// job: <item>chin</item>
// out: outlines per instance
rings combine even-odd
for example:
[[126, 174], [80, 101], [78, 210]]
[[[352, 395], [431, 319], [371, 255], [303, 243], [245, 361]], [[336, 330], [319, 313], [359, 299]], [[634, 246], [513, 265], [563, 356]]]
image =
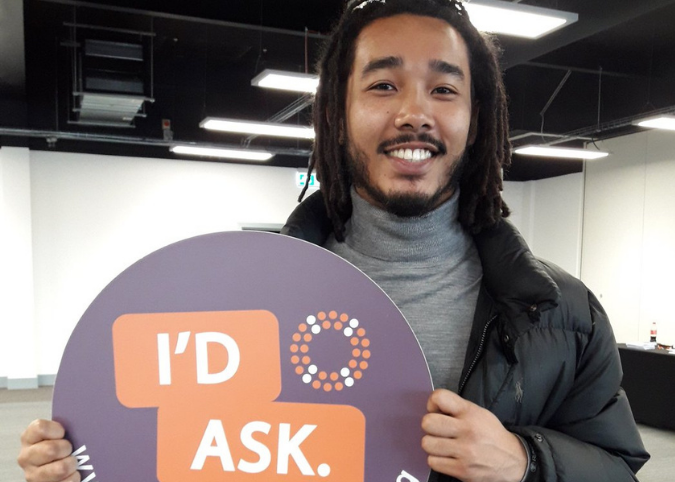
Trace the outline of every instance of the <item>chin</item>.
[[448, 186], [431, 193], [415, 191], [392, 191], [385, 193], [379, 190], [367, 190], [370, 197], [386, 211], [397, 216], [409, 218], [422, 216], [432, 211], [446, 200], [451, 197], [452, 189]]

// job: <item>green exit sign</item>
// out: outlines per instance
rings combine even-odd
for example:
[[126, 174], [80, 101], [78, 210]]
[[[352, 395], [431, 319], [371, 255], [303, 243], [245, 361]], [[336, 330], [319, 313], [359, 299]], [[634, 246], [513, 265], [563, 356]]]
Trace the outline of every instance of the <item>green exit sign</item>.
[[[306, 173], [296, 172], [296, 186], [300, 188], [304, 187], [308, 177]], [[309, 188], [319, 188], [320, 184], [318, 180], [317, 181], [316, 176], [313, 172], [309, 178]]]

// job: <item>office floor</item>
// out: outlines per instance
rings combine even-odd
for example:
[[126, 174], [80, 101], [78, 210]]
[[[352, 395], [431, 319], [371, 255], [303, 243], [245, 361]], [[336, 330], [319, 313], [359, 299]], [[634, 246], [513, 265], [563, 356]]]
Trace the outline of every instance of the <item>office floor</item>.
[[[12, 390], [0, 389], [0, 482], [23, 482], [22, 472], [16, 463], [16, 457], [20, 448], [20, 434], [31, 421], [37, 418], [49, 418], [51, 413], [51, 403], [52, 387], [43, 387], [36, 390]], [[639, 472], [638, 477], [641, 482], [672, 482], [675, 478], [675, 432], [661, 430], [645, 426], [638, 426], [647, 450], [653, 455], [651, 461]]]

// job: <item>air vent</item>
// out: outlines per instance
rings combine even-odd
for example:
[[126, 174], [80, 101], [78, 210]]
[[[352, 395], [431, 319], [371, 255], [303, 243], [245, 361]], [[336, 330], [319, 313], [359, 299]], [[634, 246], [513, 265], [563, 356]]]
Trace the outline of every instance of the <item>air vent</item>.
[[135, 127], [136, 119], [145, 117], [145, 102], [154, 102], [152, 79], [152, 53], [154, 33], [124, 30], [108, 26], [99, 26], [65, 23], [69, 28], [71, 39], [66, 45], [72, 49], [72, 93], [73, 103], [70, 110], [71, 114], [69, 122], [75, 124], [108, 127]]
[[143, 62], [143, 46], [139, 44], [117, 42], [85, 39], [85, 55], [89, 57], [98, 57]]

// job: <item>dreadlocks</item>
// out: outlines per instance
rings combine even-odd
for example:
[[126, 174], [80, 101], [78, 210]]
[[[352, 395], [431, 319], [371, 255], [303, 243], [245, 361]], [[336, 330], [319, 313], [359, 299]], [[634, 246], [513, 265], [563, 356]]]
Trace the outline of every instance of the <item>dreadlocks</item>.
[[[348, 81], [354, 61], [356, 40], [363, 29], [375, 20], [401, 14], [411, 14], [442, 19], [459, 32], [468, 47], [474, 101], [480, 108], [478, 119], [476, 142], [468, 149], [468, 160], [460, 177], [459, 221], [469, 232], [476, 233], [497, 223], [500, 218], [508, 216], [510, 211], [499, 195], [502, 189], [501, 168], [510, 165], [510, 144], [508, 138], [508, 115], [505, 91], [498, 63], [498, 50], [491, 37], [481, 35], [470, 22], [461, 2], [454, 0], [350, 0], [337, 24], [319, 62], [320, 82], [313, 109], [313, 121], [316, 133], [314, 149], [309, 166], [309, 173], [315, 170], [321, 182], [321, 192], [337, 241], [344, 241], [345, 224], [352, 212], [350, 193], [352, 179], [346, 164], [348, 146], [346, 140], [346, 94]], [[300, 201], [307, 190], [306, 185], [300, 196]]]

